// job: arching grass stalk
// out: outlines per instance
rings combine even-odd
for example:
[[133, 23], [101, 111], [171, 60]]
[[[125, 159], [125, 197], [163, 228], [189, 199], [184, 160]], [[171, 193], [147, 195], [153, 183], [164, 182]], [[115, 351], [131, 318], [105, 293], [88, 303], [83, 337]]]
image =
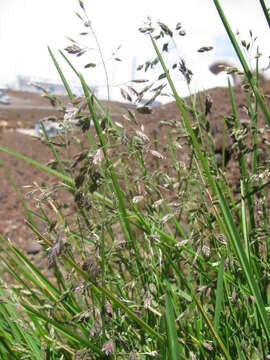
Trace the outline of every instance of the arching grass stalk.
[[65, 185], [69, 187], [70, 189], [74, 189], [75, 185], [73, 179], [59, 171], [53, 169], [48, 166], [41, 163], [24, 155], [24, 154], [18, 152], [8, 147], [6, 147], [2, 145], [0, 145], [0, 151], [7, 153], [13, 156], [26, 162], [40, 170], [52, 175], [59, 179], [63, 181]]
[[233, 32], [218, 0], [213, 0], [220, 17], [226, 30], [232, 44], [240, 61], [246, 76], [250, 84], [255, 95], [264, 115], [265, 119], [268, 124], [269, 127], [270, 125], [270, 114], [264, 101], [255, 82], [254, 78], [251, 72], [243, 54], [240, 48]]
[[81, 3], [81, 7], [83, 10], [87, 20], [87, 24], [95, 40], [99, 54], [102, 64], [103, 67], [106, 80], [107, 96], [107, 100], [110, 101], [110, 92], [109, 81], [108, 72], [106, 66], [105, 61], [101, 47], [101, 45], [95, 31], [94, 30], [91, 22], [89, 18], [86, 10], [82, 2]]
[[270, 27], [270, 22], [269, 9], [267, 8], [264, 0], [260, 0], [260, 3], [266, 19], [269, 27]]

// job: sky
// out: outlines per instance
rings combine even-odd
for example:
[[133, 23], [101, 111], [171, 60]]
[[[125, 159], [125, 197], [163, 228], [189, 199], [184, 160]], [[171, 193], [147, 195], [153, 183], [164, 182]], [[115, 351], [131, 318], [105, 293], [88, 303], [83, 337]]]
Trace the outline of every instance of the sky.
[[[155, 54], [149, 38], [138, 31], [147, 16], [165, 23], [173, 30], [179, 21], [186, 32], [186, 37], [175, 36], [174, 48], [166, 59], [170, 64], [183, 57], [194, 74], [191, 86], [193, 90], [204, 89], [215, 86], [226, 86], [226, 74], [212, 75], [207, 68], [213, 61], [226, 59], [238, 63], [235, 55], [213, 2], [209, 0], [169, 0], [165, 1], [149, 0], [138, 0], [134, 3], [126, 0], [84, 0], [86, 10], [101, 47], [104, 59], [110, 59], [112, 53], [121, 45], [117, 56], [123, 61], [119, 62], [110, 60], [106, 64], [110, 86], [110, 98], [119, 100], [121, 96], [118, 84], [123, 84], [135, 77], [139, 78], [157, 77], [158, 73], [150, 74], [142, 72], [134, 72], [134, 68], [148, 60], [154, 58]], [[78, 34], [87, 30], [80, 19], [76, 16], [75, 11], [81, 13], [78, 0], [0, 0], [0, 42], [1, 46], [0, 69], [0, 85], [14, 86], [17, 74], [28, 76], [32, 79], [48, 79], [52, 81], [59, 81], [59, 77], [49, 55], [47, 47], [51, 47], [69, 81], [76, 81], [76, 77], [66, 65], [58, 51], [72, 44], [68, 37], [75, 39], [92, 48], [97, 48], [93, 36], [79, 36]], [[252, 53], [253, 58], [258, 44], [262, 53], [261, 68], [268, 66], [269, 56], [268, 40], [269, 30], [258, 0], [219, 0], [234, 32], [239, 29], [241, 39], [249, 40], [249, 29], [258, 38]], [[97, 61], [97, 51], [93, 50], [78, 58], [69, 55], [70, 59], [83, 74], [90, 85], [97, 87], [99, 96], [104, 99], [107, 95], [106, 90], [106, 79], [101, 64], [93, 68], [84, 69], [85, 64]], [[187, 87], [179, 71], [174, 78], [181, 96], [187, 94]], [[200, 54], [196, 51], [202, 46], [214, 46], [212, 51]]]

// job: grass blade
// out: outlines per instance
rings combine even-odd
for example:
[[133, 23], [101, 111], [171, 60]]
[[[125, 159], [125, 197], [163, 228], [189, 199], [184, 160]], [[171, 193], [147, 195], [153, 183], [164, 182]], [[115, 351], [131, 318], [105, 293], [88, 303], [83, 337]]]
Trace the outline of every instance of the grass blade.
[[264, 115], [265, 119], [268, 124], [269, 127], [270, 125], [270, 115], [265, 103], [261, 95], [260, 95], [258, 87], [257, 87], [254, 79], [248, 65], [242, 52], [239, 46], [232, 30], [222, 9], [218, 0], [213, 0], [220, 17], [226, 30], [232, 44], [241, 63], [246, 76], [250, 84], [255, 95]]
[[53, 169], [45, 165], [18, 152], [8, 147], [6, 147], [0, 144], [0, 151], [7, 153], [17, 158], [25, 161], [31, 165], [42, 171], [52, 175], [58, 178], [63, 181], [67, 185], [72, 188], [74, 188], [74, 183], [72, 179], [64, 174]]
[[269, 27], [270, 27], [270, 22], [269, 9], [267, 8], [265, 3], [264, 0], [260, 0], [260, 3], [264, 13], [266, 19]]
[[220, 262], [217, 284], [216, 295], [215, 313], [214, 318], [214, 328], [217, 334], [218, 334], [219, 330], [219, 324], [220, 316], [222, 308], [223, 290], [223, 284], [224, 264], [224, 256], [222, 256]]
[[175, 323], [175, 319], [174, 310], [171, 298], [169, 294], [167, 292], [165, 302], [165, 313], [167, 332], [167, 336], [169, 352], [169, 358], [172, 360], [179, 360], [181, 359], [180, 354], [180, 349], [178, 340], [177, 336], [177, 332]]
[[244, 272], [253, 295], [254, 296], [258, 311], [260, 315], [268, 340], [270, 340], [270, 325], [267, 313], [257, 284], [256, 283], [251, 269], [241, 240], [238, 232], [235, 225], [230, 211], [223, 194], [218, 185], [217, 187], [218, 197], [224, 221], [225, 224], [230, 236], [233, 245]]
[[69, 339], [77, 343], [87, 347], [91, 349], [98, 354], [102, 358], [106, 358], [105, 354], [90, 341], [87, 339], [77, 334], [76, 332], [64, 325], [55, 321], [41, 313], [36, 311], [28, 305], [27, 304], [23, 304], [24, 309], [29, 313], [42, 321], [42, 322], [50, 324], [57, 330], [61, 332], [63, 334]]
[[50, 47], [48, 47], [48, 50], [51, 57], [58, 72], [65, 88], [70, 99], [71, 101], [74, 97], [74, 96], [70, 87], [61, 69], [61, 68], [58, 63]]

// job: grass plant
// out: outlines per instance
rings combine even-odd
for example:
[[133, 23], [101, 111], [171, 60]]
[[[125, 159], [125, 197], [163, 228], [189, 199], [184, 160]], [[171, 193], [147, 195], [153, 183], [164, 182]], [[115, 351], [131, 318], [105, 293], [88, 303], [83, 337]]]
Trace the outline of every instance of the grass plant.
[[[155, 58], [138, 67], [147, 71], [158, 66], [162, 72], [156, 81], [137, 91], [131, 86], [145, 82], [139, 79], [121, 91], [126, 100], [135, 101], [141, 113], [149, 113], [153, 102], [168, 89], [179, 107], [179, 120], [174, 123], [164, 121], [164, 126], [170, 127], [166, 158], [155, 134], [151, 139], [145, 132], [134, 112], [130, 111], [119, 126], [66, 55], [60, 51], [61, 59], [68, 64], [80, 81], [83, 92], [81, 99], [75, 97], [56, 56], [49, 47], [49, 54], [65, 87], [72, 106], [71, 111], [66, 108], [63, 124], [66, 136], [71, 136], [70, 120], [76, 120], [82, 137], [87, 139], [87, 147], [68, 159], [57, 149], [42, 126], [44, 138], [54, 157], [54, 167], [42, 164], [0, 144], [0, 151], [26, 162], [52, 177], [54, 194], [62, 188], [74, 199], [69, 206], [72, 216], [67, 216], [61, 205], [51, 194], [51, 188], [42, 188], [38, 211], [30, 209], [5, 164], [1, 162], [24, 207], [28, 226], [42, 246], [51, 274], [43, 273], [17, 246], [0, 234], [0, 259], [3, 273], [9, 274], [10, 282], [0, 281], [0, 359], [148, 359], [154, 357], [160, 359], [266, 359], [270, 358], [269, 235], [268, 217], [269, 201], [267, 171], [267, 164], [261, 163], [258, 154], [258, 107], [262, 110], [266, 128], [270, 123], [270, 117], [265, 98], [260, 88], [257, 56], [257, 71], [254, 76], [218, 0], [213, 0], [214, 4], [243, 67], [243, 77], [250, 85], [246, 90], [249, 108], [252, 166], [248, 166], [244, 132], [236, 109], [234, 90], [228, 79], [228, 90], [231, 101], [231, 118], [225, 118], [224, 124], [221, 166], [217, 163], [213, 139], [210, 131], [207, 114], [211, 107], [209, 99], [204, 103], [200, 93], [191, 95], [191, 102], [180, 97], [171, 76], [173, 71], [180, 71], [189, 86], [193, 74], [183, 59], [170, 67], [166, 65], [165, 57], [169, 45], [176, 35], [185, 36], [182, 24], [177, 24], [174, 31], [161, 22], [154, 23], [149, 17], [140, 32], [146, 35], [155, 52]], [[240, 197], [236, 197], [227, 180], [225, 160], [225, 137], [230, 135], [238, 152], [240, 175], [239, 183]], [[109, 81], [101, 46], [88, 18], [83, 1], [78, 1], [82, 12], [77, 14], [86, 28], [82, 36], [89, 35], [96, 44], [106, 76], [109, 97]], [[65, 50], [73, 55], [82, 55], [87, 51], [75, 42]], [[263, 0], [259, 2], [267, 20], [270, 16]], [[152, 91], [152, 97], [147, 103], [142, 103], [143, 96]], [[47, 230], [41, 231], [37, 224], [41, 221]], [[187, 156], [185, 163], [179, 155], [185, 151]], [[88, 63], [85, 68], [94, 68], [96, 64]], [[113, 54], [113, 60], [120, 60]]]

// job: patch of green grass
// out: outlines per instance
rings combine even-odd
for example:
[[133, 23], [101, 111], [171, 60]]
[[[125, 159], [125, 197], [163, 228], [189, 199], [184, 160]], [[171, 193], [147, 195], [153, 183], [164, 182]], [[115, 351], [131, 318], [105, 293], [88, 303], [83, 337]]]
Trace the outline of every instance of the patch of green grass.
[[[82, 147], [71, 159], [56, 148], [43, 127], [45, 141], [54, 155], [54, 167], [42, 164], [0, 144], [0, 150], [23, 161], [54, 177], [55, 181], [51, 187], [41, 187], [38, 211], [30, 209], [5, 164], [1, 162], [24, 207], [28, 226], [42, 246], [42, 250], [53, 276], [43, 272], [9, 240], [0, 235], [0, 258], [4, 273], [8, 273], [12, 280], [7, 283], [2, 278], [0, 288], [0, 351], [2, 359], [98, 359], [102, 358], [145, 359], [156, 357], [160, 359], [234, 359], [236, 355], [240, 359], [266, 359], [269, 353], [270, 325], [268, 313], [270, 308], [269, 285], [269, 238], [268, 219], [269, 205], [267, 164], [261, 163], [258, 154], [258, 141], [261, 134], [258, 128], [258, 108], [260, 107], [267, 126], [269, 125], [269, 113], [258, 83], [258, 56], [256, 77], [249, 69], [244, 54], [233, 33], [218, 1], [214, 2], [243, 67], [246, 79], [250, 84], [247, 94], [250, 125], [243, 128], [237, 113], [234, 92], [229, 80], [229, 92], [232, 108], [232, 117], [224, 120], [221, 167], [216, 161], [215, 146], [206, 109], [210, 106], [201, 94], [193, 94], [189, 100], [180, 98], [171, 76], [174, 66], [168, 68], [163, 56], [176, 32], [185, 35], [179, 23], [174, 31], [161, 22], [153, 23], [151, 19], [140, 31], [148, 36], [157, 56], [139, 67], [147, 71], [159, 64], [163, 71], [155, 83], [149, 84], [137, 91], [129, 85], [121, 94], [130, 101], [139, 102], [147, 92], [152, 90], [152, 99], [138, 109], [143, 113], [148, 113], [152, 102], [167, 89], [173, 96], [179, 109], [179, 120], [173, 122], [168, 119], [162, 120], [162, 125], [168, 127], [168, 144], [166, 154], [157, 134], [148, 135], [132, 110], [125, 115], [121, 124], [116, 123], [68, 58], [61, 52], [62, 57], [80, 80], [84, 96], [79, 99], [75, 98], [58, 61], [50, 48], [49, 52], [73, 106], [64, 114], [65, 136]], [[239, 182], [240, 198], [229, 184], [225, 162], [225, 136], [231, 136], [234, 148], [238, 153], [240, 176]], [[83, 2], [79, 1], [82, 13], [78, 14], [88, 31], [94, 36], [105, 71], [106, 67], [101, 47], [89, 21]], [[67, 191], [73, 199], [67, 211], [57, 196], [58, 189]], [[189, 86], [193, 74], [182, 59], [177, 66]], [[76, 137], [69, 126], [70, 117], [76, 120], [80, 135]], [[77, 54], [84, 51], [75, 43], [66, 51]], [[248, 167], [247, 154], [250, 150], [253, 164]], [[39, 231], [38, 222], [45, 224], [46, 231]], [[252, 140], [249, 150], [245, 142], [248, 136]], [[267, 20], [269, 16], [262, 1], [261, 3]], [[65, 147], [69, 149], [70, 141], [65, 141]], [[83, 136], [87, 141], [83, 148]]]

